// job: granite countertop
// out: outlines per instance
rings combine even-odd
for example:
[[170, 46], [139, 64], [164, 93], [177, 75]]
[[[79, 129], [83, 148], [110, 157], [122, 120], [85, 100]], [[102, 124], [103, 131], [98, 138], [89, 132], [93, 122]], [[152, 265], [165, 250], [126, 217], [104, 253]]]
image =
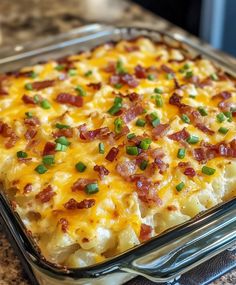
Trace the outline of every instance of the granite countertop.
[[[72, 28], [74, 28], [90, 22], [117, 23], [123, 23], [132, 22], [153, 25], [158, 29], [186, 34], [186, 32], [155, 15], [147, 11], [135, 4], [124, 1], [116, 0], [66, 0], [19, 0], [0, 0], [0, 47], [29, 41], [33, 39], [49, 36], [68, 31]], [[8, 241], [0, 225], [0, 285], [30, 285], [18, 259]], [[234, 270], [212, 283], [211, 285], [221, 285], [219, 284], [231, 285], [236, 284], [236, 271]], [[222, 54], [224, 58], [236, 64], [236, 60], [226, 55]], [[187, 35], [196, 41], [198, 40], [195, 37]]]

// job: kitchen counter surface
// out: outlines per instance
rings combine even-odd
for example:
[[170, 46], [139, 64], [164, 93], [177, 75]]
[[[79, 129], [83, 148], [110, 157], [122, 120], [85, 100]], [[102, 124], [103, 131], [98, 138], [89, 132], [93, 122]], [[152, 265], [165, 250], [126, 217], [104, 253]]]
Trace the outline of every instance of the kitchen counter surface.
[[[130, 22], [150, 24], [156, 28], [163, 30], [187, 34], [186, 32], [155, 15], [154, 15], [135, 4], [117, 0], [88, 0], [84, 1], [76, 0], [22, 0], [18, 1], [14, 0], [0, 0], [0, 47], [8, 45], [24, 43], [33, 39], [45, 37], [68, 31], [72, 28], [74, 28], [90, 22], [117, 23], [124, 23]], [[29, 285], [26, 275], [22, 271], [20, 263], [9, 243], [0, 225], [0, 285]], [[231, 285], [236, 284], [236, 270], [226, 274], [210, 285]], [[224, 59], [236, 64], [236, 60], [226, 55], [221, 53]], [[143, 281], [136, 281], [132, 284], [144, 284]], [[194, 37], [187, 35], [195, 41], [199, 40]]]

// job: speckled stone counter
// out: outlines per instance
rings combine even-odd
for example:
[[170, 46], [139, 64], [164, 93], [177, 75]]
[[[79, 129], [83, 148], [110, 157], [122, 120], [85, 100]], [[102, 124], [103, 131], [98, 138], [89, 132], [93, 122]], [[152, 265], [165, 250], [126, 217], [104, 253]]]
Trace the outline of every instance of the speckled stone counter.
[[[146, 25], [150, 24], [161, 30], [165, 30], [187, 34], [186, 32], [177, 27], [134, 4], [127, 3], [126, 1], [112, 0], [65, 0], [0, 0], [0, 47], [3, 46], [27, 42], [34, 39], [45, 37], [68, 31], [73, 28], [77, 27], [90, 22], [117, 23], [138, 22]], [[0, 226], [0, 285], [29, 285], [29, 281], [27, 281], [27, 277], [22, 270], [22, 267], [19, 261]], [[236, 270], [223, 276], [210, 285], [236, 285]], [[236, 63], [236, 60], [223, 54], [224, 59]], [[141, 284], [142, 282], [135, 281], [133, 284]], [[196, 38], [190, 37], [196, 41]]]

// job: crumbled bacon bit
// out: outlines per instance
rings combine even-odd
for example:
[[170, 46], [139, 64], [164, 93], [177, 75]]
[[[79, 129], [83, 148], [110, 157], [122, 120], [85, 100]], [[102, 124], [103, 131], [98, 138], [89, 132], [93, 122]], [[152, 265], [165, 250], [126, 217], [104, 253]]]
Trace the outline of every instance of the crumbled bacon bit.
[[217, 157], [236, 158], [236, 141], [235, 139], [228, 143], [222, 142], [221, 142], [214, 145], [212, 144], [207, 143], [203, 143], [201, 148], [198, 148], [194, 149], [193, 154], [194, 158], [199, 162], [202, 163], [206, 163], [207, 161]]
[[37, 130], [35, 128], [31, 127], [29, 127], [24, 135], [26, 139], [26, 140], [30, 140], [36, 136], [37, 132]]
[[99, 176], [101, 180], [105, 177], [104, 176], [108, 175], [110, 173], [108, 169], [107, 169], [102, 165], [98, 166], [100, 165], [95, 165], [94, 167], [94, 171], [98, 172]]
[[176, 211], [177, 209], [178, 208], [174, 205], [169, 205], [168, 207], [167, 205], [167, 210], [170, 211]]
[[146, 78], [147, 77], [147, 73], [145, 68], [140, 65], [137, 65], [135, 68], [135, 76], [140, 79]]
[[18, 158], [18, 161], [21, 163], [25, 163], [26, 164], [30, 162], [31, 160], [32, 162], [32, 158]]
[[81, 96], [76, 96], [69, 93], [61, 93], [57, 95], [56, 100], [59, 103], [63, 104], [67, 104], [78, 107], [82, 107], [83, 105], [83, 97]]
[[65, 234], [67, 232], [69, 225], [69, 223], [67, 219], [63, 218], [62, 217], [59, 221], [59, 224], [61, 224], [61, 229]]
[[144, 109], [141, 104], [137, 103], [139, 104], [136, 104], [132, 106], [127, 110], [125, 112], [122, 116], [123, 121], [126, 123], [128, 123], [133, 120], [138, 116], [142, 114], [143, 114], [144, 110]]
[[186, 128], [183, 128], [182, 130], [172, 134], [168, 135], [168, 138], [175, 141], [186, 140], [190, 135], [186, 130]]
[[181, 86], [177, 79], [174, 77], [173, 81], [174, 80], [175, 87], [176, 89], [180, 89], [181, 87]]
[[168, 65], [162, 64], [161, 66], [161, 70], [166, 73], [170, 74], [174, 74], [175, 73], [174, 70], [167, 66]]
[[53, 191], [53, 189], [51, 185], [49, 185], [45, 188], [34, 197], [39, 200], [40, 200], [41, 203], [45, 203], [50, 201], [53, 196], [57, 194]]
[[190, 167], [191, 166], [190, 162], [179, 162], [178, 165], [178, 167], [185, 168], [186, 167]]
[[169, 98], [169, 104], [174, 105], [178, 107], [180, 107], [182, 105], [181, 101], [182, 97], [175, 93]]
[[53, 80], [46, 80], [44, 81], [40, 81], [34, 82], [32, 83], [32, 87], [33, 89], [38, 91], [49, 87], [53, 86], [55, 81]]
[[139, 94], [135, 93], [137, 92], [133, 92], [126, 95], [128, 96], [128, 97], [131, 102], [137, 101], [140, 97]]
[[134, 161], [126, 160], [128, 161], [120, 162], [116, 165], [116, 170], [120, 176], [124, 178], [125, 180], [129, 180], [131, 175], [134, 175], [136, 171], [137, 167], [136, 163]]
[[168, 124], [159, 124], [159, 125], [152, 129], [152, 137], [155, 139], [157, 139], [166, 135], [170, 128], [170, 125]]
[[92, 141], [96, 139], [105, 139], [109, 137], [107, 136], [111, 133], [108, 127], [104, 127], [89, 131], [87, 131], [86, 126], [86, 124], [84, 124], [78, 127], [80, 132], [80, 138], [84, 140], [91, 141]]
[[25, 185], [24, 190], [24, 194], [27, 194], [31, 192], [33, 188], [32, 189], [32, 185], [33, 184], [29, 183]]
[[139, 51], [140, 50], [139, 46], [133, 45], [129, 45], [131, 46], [126, 46], [124, 47], [125, 51], [131, 53], [129, 52]]
[[36, 126], [40, 125], [40, 120], [36, 117], [35, 116], [31, 118], [25, 118], [24, 121], [25, 124], [31, 126]]
[[191, 167], [189, 167], [184, 170], [184, 174], [187, 176], [194, 177], [196, 175], [196, 171]]
[[7, 124], [2, 122], [1, 120], [0, 123], [0, 133], [3, 137], [8, 138], [5, 143], [5, 147], [8, 148], [10, 148], [14, 146], [18, 139], [18, 137], [11, 127]]
[[205, 133], [209, 135], [213, 135], [215, 132], [210, 129], [206, 126], [203, 124], [199, 123], [195, 125], [198, 129]]
[[26, 104], [31, 104], [35, 105], [36, 104], [33, 97], [27, 96], [29, 95], [24, 94], [22, 97], [23, 102]]
[[213, 96], [212, 99], [219, 99], [226, 100], [232, 97], [232, 94], [229, 92], [227, 91], [223, 91]]
[[93, 199], [85, 199], [79, 202], [78, 202], [74, 199], [72, 197], [69, 201], [64, 204], [64, 207], [68, 210], [85, 209], [86, 209], [90, 208], [95, 205], [95, 200]]
[[219, 101], [218, 108], [225, 112], [226, 111], [230, 111], [230, 110], [233, 105], [233, 103], [231, 102], [225, 101], [221, 101], [220, 103]]
[[115, 74], [110, 77], [110, 83], [111, 85], [122, 84], [126, 84], [130, 87], [133, 88], [137, 87], [139, 83], [133, 75], [126, 73], [124, 74]]
[[134, 181], [136, 184], [136, 188], [138, 195], [139, 199], [143, 202], [149, 204], [161, 205], [162, 204], [162, 200], [157, 195], [155, 186], [153, 185], [152, 184], [151, 180], [143, 175], [136, 174], [138, 175], [133, 175], [130, 177], [132, 181]]
[[61, 129], [57, 131], [54, 133], [53, 132], [53, 137], [56, 138], [63, 136], [68, 138], [72, 138], [73, 136], [73, 129], [71, 128], [67, 128], [69, 129]]
[[156, 159], [157, 158], [162, 158], [166, 155], [165, 154], [162, 148], [160, 147], [153, 149], [149, 149], [148, 153], [150, 154], [152, 158]]
[[169, 165], [169, 164], [164, 162], [161, 158], [156, 158], [155, 160], [155, 164], [156, 164], [159, 170], [160, 175], [161, 174], [165, 174], [163, 173], [168, 169]]
[[52, 142], [47, 142], [44, 147], [43, 152], [44, 157], [46, 155], [51, 155], [55, 154], [55, 148], [56, 144]]
[[203, 88], [207, 86], [212, 86], [212, 79], [210, 77], [206, 77], [206, 78], [202, 80], [199, 84], [199, 87]]
[[97, 180], [95, 179], [89, 179], [83, 178], [79, 178], [72, 186], [72, 190], [73, 192], [80, 191], [84, 191], [86, 186], [89, 184], [93, 183], [97, 183]]
[[100, 90], [102, 85], [101, 82], [97, 82], [99, 83], [91, 83], [87, 84], [87, 86], [93, 88], [95, 90]]
[[118, 154], [119, 150], [118, 148], [114, 147], [112, 147], [106, 156], [105, 159], [111, 162], [113, 162]]
[[108, 73], [115, 73], [116, 69], [116, 63], [114, 62], [109, 62], [108, 65], [102, 70]]
[[151, 226], [145, 224], [141, 224], [140, 236], [139, 237], [140, 241], [143, 242], [150, 239], [151, 238], [152, 228]]

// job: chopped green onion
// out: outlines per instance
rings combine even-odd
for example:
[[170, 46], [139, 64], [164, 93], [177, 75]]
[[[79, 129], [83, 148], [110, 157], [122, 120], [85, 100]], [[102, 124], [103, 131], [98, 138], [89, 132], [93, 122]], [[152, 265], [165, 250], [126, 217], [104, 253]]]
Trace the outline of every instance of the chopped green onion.
[[33, 70], [30, 75], [30, 77], [34, 79], [35, 77], [36, 79], [37, 75]]
[[208, 175], [213, 175], [214, 174], [216, 170], [214, 168], [206, 167], [208, 166], [203, 166], [202, 169], [202, 173]]
[[138, 147], [134, 146], [126, 146], [126, 153], [130, 155], [138, 155], [139, 153]]
[[232, 122], [232, 112], [228, 111], [226, 112], [224, 112], [225, 117], [226, 117], [229, 119], [226, 121], [231, 122]]
[[58, 138], [54, 141], [57, 143], [59, 143], [63, 145], [68, 146], [70, 145], [70, 143], [65, 136], [62, 136]]
[[22, 151], [18, 151], [17, 153], [17, 157], [20, 158], [27, 158], [28, 154], [26, 152]]
[[161, 119], [157, 118], [155, 119], [151, 122], [153, 127], [155, 128], [156, 127], [160, 124], [160, 120]]
[[204, 107], [198, 107], [198, 109], [199, 113], [203, 116], [207, 116], [208, 114]]
[[33, 90], [33, 87], [31, 83], [26, 83], [24, 87], [25, 87], [25, 89], [30, 91]]
[[146, 122], [144, 119], [138, 119], [136, 122], [136, 126], [143, 127], [145, 126]]
[[218, 79], [218, 78], [217, 74], [214, 73], [210, 75], [211, 79], [215, 81], [219, 80]]
[[25, 112], [25, 114], [28, 118], [32, 118], [33, 117], [33, 113], [31, 112]]
[[43, 102], [42, 100], [40, 104], [43, 109], [50, 109], [51, 107], [51, 105], [47, 99], [44, 99]]
[[84, 76], [88, 77], [92, 75], [93, 71], [92, 73], [92, 70], [87, 71], [84, 75]]
[[121, 132], [123, 124], [123, 120], [120, 118], [116, 118], [114, 122], [115, 128], [115, 133], [118, 134]]
[[190, 94], [189, 97], [193, 99], [197, 98], [196, 97], [196, 95]]
[[87, 184], [85, 188], [85, 192], [88, 194], [94, 194], [98, 192], [99, 191], [98, 184], [96, 183], [90, 183], [92, 184]]
[[154, 91], [154, 93], [161, 94], [163, 93], [162, 89], [158, 88], [155, 88]]
[[118, 84], [114, 84], [114, 88], [119, 89], [120, 89], [124, 86], [120, 83], [116, 83]]
[[60, 71], [64, 70], [65, 66], [61, 65], [58, 65], [54, 68], [58, 71]]
[[197, 136], [191, 135], [192, 136], [188, 137], [186, 141], [190, 144], [195, 144], [199, 142], [199, 138]]
[[122, 103], [123, 99], [120, 97], [115, 97], [114, 102], [115, 105], [120, 104]]
[[154, 74], [150, 74], [147, 76], [148, 80], [153, 81], [155, 80], [155, 75]]
[[217, 116], [216, 117], [218, 122], [221, 123], [226, 120], [225, 119], [224, 113], [220, 112], [222, 113], [217, 114]]
[[34, 95], [34, 97], [33, 98], [35, 103], [38, 104], [39, 102], [39, 96], [38, 95]]
[[56, 143], [55, 150], [56, 151], [66, 151], [67, 147], [67, 146], [60, 143]]
[[139, 166], [141, 170], [145, 170], [146, 169], [148, 165], [148, 161], [146, 160], [142, 160]]
[[54, 156], [52, 155], [44, 155], [42, 160], [45, 165], [50, 165], [55, 164]]
[[181, 73], [184, 73], [185, 71], [185, 69], [184, 68], [180, 68], [178, 71]]
[[187, 63], [185, 63], [183, 67], [184, 70], [186, 70], [190, 68], [190, 65]]
[[163, 101], [161, 95], [156, 95], [155, 100], [157, 108], [158, 107], [162, 107], [163, 105]]
[[182, 191], [185, 185], [184, 182], [180, 182], [177, 186], [176, 184], [176, 189], [178, 192]]
[[112, 107], [108, 110], [108, 113], [111, 115], [115, 115], [122, 107], [122, 98], [120, 97], [116, 97], [114, 101], [114, 103]]
[[222, 134], [225, 134], [230, 130], [224, 127], [220, 127], [218, 130], [218, 132]]
[[79, 85], [75, 87], [75, 89], [78, 93], [79, 96], [83, 96], [83, 97], [87, 95], [86, 92], [82, 86]]
[[75, 76], [77, 74], [77, 70], [75, 69], [69, 69], [68, 72], [69, 76]]
[[153, 112], [150, 114], [152, 126], [155, 127], [160, 124], [160, 120], [156, 112]]
[[122, 61], [120, 60], [118, 60], [116, 64], [116, 72], [119, 74], [121, 74], [125, 73], [125, 69]]
[[185, 156], [186, 150], [184, 148], [180, 148], [178, 151], [177, 157], [180, 159], [183, 159]]
[[104, 154], [105, 152], [105, 147], [103, 143], [101, 141], [98, 146], [99, 150], [100, 155], [101, 154]]
[[191, 122], [189, 118], [186, 114], [183, 114], [181, 117], [182, 121], [188, 124], [192, 123]]
[[185, 75], [186, 78], [191, 78], [193, 75], [193, 71], [187, 71]]
[[34, 170], [40, 174], [45, 174], [43, 173], [47, 172], [48, 169], [42, 164], [41, 164], [37, 166]]
[[146, 150], [148, 149], [152, 141], [150, 140], [152, 139], [147, 138], [145, 139], [144, 139], [140, 142], [139, 146], [141, 149]]
[[84, 163], [80, 161], [81, 162], [78, 162], [75, 166], [75, 167], [79, 173], [80, 171], [81, 173], [85, 171], [87, 167]]
[[55, 127], [59, 129], [69, 129], [70, 127], [71, 126], [59, 123], [56, 123]]
[[127, 135], [127, 139], [131, 139], [137, 136], [133, 133], [131, 133]]
[[172, 73], [168, 73], [166, 76], [167, 79], [170, 80], [174, 78], [174, 75]]

